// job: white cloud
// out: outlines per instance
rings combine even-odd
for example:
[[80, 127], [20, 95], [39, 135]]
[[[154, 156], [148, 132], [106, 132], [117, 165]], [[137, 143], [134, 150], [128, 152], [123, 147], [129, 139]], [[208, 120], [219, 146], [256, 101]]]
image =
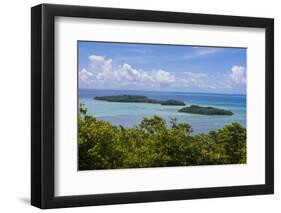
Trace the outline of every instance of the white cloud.
[[217, 82], [212, 79], [213, 77], [206, 74], [207, 73], [189, 72], [184, 72], [182, 76], [178, 77], [180, 78], [178, 82], [181, 87], [192, 90], [196, 89], [199, 91], [203, 90], [206, 91], [210, 90], [215, 90], [217, 89], [216, 84]]
[[89, 61], [89, 66], [80, 70], [79, 73], [79, 87], [82, 88], [111, 89], [128, 89], [151, 90], [184, 91], [198, 91], [207, 92], [211, 91], [216, 92], [235, 91], [238, 89], [244, 88], [246, 84], [246, 71], [245, 67], [239, 66], [233, 66], [230, 74], [210, 74], [195, 72], [187, 70], [186, 72], [170, 72], [164, 69], [146, 70], [138, 69], [127, 63], [122, 63], [118, 64], [118, 61], [113, 60], [104, 56], [92, 55], [88, 57]]
[[195, 50], [193, 52], [189, 54], [184, 56], [184, 59], [188, 60], [193, 59], [204, 57], [209, 55], [221, 52], [224, 49], [220, 48], [204, 47], [194, 47], [191, 49]]
[[197, 78], [201, 78], [208, 77], [208, 75], [204, 73], [200, 73], [188, 72], [184, 72], [185, 75], [189, 77]]
[[79, 70], [79, 80], [85, 83], [86, 84], [90, 84], [91, 82], [91, 78], [92, 80], [93, 75], [90, 71], [89, 73], [84, 67], [80, 72]]
[[90, 57], [89, 55], [89, 60], [91, 60], [93, 62], [103, 62], [105, 59], [106, 58], [102, 56], [92, 55]]
[[114, 68], [113, 66], [112, 59], [107, 58], [103, 56], [91, 55], [89, 57], [90, 65], [88, 69], [83, 68], [79, 73], [79, 78], [81, 86], [85, 86], [87, 87], [93, 84], [97, 86], [105, 85], [107, 84], [111, 86], [118, 85], [135, 85], [139, 86], [150, 85], [162, 86], [176, 82], [176, 77], [171, 73], [161, 69], [157, 70], [148, 71], [144, 71], [134, 68], [130, 65], [126, 63], [121, 64]]
[[232, 67], [230, 76], [232, 81], [235, 83], [240, 84], [246, 84], [246, 68], [242, 66], [236, 66], [236, 65]]

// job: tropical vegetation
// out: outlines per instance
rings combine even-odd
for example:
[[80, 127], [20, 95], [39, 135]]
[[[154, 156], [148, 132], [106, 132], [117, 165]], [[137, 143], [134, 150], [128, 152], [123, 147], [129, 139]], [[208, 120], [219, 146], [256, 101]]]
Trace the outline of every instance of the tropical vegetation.
[[79, 170], [117, 169], [126, 168], [166, 167], [177, 166], [217, 165], [222, 164], [242, 164], [246, 163], [246, 128], [239, 123], [234, 123], [227, 125], [220, 129], [207, 133], [193, 134], [192, 126], [187, 123], [179, 123], [175, 118], [168, 121], [158, 116], [154, 116], [150, 118], [145, 118], [135, 127], [129, 128], [113, 125], [108, 122], [98, 119], [88, 114], [86, 108], [80, 104], [78, 120], [78, 144]]

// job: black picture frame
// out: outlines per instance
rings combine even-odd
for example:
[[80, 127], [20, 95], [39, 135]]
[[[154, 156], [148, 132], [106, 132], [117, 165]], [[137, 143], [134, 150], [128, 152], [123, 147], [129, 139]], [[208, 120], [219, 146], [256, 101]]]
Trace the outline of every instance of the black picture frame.
[[[140, 10], [104, 8], [100, 7], [72, 6], [47, 4], [42, 4], [31, 8], [31, 204], [42, 209], [51, 208], [70, 207], [113, 204], [148, 202], [176, 200], [206, 198], [268, 194], [274, 193], [274, 20], [269, 18], [263, 18], [217, 15]], [[57, 16], [70, 17], [94, 18], [153, 22], [229, 26], [260, 28], [264, 28], [266, 33], [265, 63], [266, 107], [266, 112], [265, 161], [265, 184], [257, 185], [236, 186], [207, 188], [152, 191], [121, 193], [104, 194], [63, 196], [57, 197], [54, 195], [55, 183], [54, 157], [55, 107], [54, 62], [55, 58], [54, 49], [54, 21]]]

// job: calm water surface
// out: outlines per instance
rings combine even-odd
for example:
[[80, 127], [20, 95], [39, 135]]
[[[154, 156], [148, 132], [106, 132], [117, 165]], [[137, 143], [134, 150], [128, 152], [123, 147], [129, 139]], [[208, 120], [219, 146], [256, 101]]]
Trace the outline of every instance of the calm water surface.
[[[79, 89], [79, 102], [85, 104], [88, 110], [88, 113], [98, 118], [109, 122], [116, 125], [121, 125], [127, 127], [131, 127], [139, 123], [143, 117], [150, 117], [154, 115], [160, 116], [168, 120], [171, 118], [177, 118], [179, 122], [186, 122], [192, 125], [195, 134], [196, 133], [202, 132], [206, 133], [212, 130], [215, 130], [233, 122], [238, 122], [246, 127], [246, 95], [240, 95], [218, 94], [196, 93], [170, 92], [131, 91], [107, 90]], [[173, 99], [185, 102], [186, 106], [196, 104], [202, 106], [211, 106], [233, 111], [234, 115], [230, 116], [211, 116], [182, 113], [176, 112], [183, 106], [163, 106], [159, 104], [139, 103], [118, 103], [95, 100], [93, 98], [97, 96], [120, 95], [127, 95], [125, 94], [138, 95], [143, 95], [153, 99], [162, 100]]]

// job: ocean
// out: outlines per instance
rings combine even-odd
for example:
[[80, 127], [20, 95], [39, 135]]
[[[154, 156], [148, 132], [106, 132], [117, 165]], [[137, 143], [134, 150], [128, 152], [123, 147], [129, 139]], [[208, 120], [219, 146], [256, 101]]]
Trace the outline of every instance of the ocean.
[[[144, 117], [148, 118], [157, 115], [164, 118], [168, 121], [172, 118], [177, 118], [178, 122], [185, 122], [191, 125], [195, 134], [200, 133], [204, 133], [221, 128], [224, 126], [233, 122], [238, 122], [246, 127], [246, 95], [217, 94], [209, 93], [170, 92], [142, 91], [134, 91], [130, 90], [126, 91], [122, 90], [107, 90], [85, 89], [79, 89], [79, 103], [83, 103], [88, 110], [88, 114], [92, 115], [99, 119], [107, 121], [115, 125], [121, 125], [125, 127], [132, 127], [139, 123]], [[182, 108], [182, 106], [163, 106], [159, 104], [141, 103], [125, 103], [109, 102], [92, 99], [97, 96], [122, 95], [128, 95], [143, 95], [153, 99], [162, 100], [174, 99], [185, 102], [186, 106], [191, 105], [210, 106], [230, 110], [234, 113], [232, 116], [219, 116], [213, 115], [213, 116], [182, 113], [178, 112], [178, 109]]]

